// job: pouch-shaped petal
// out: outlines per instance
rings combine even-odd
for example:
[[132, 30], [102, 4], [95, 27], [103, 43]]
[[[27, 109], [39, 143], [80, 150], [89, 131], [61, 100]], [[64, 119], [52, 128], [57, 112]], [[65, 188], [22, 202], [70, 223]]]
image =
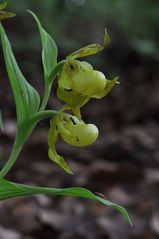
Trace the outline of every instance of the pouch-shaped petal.
[[85, 95], [89, 97], [91, 97], [94, 95], [99, 93], [104, 90], [104, 89], [106, 85], [106, 79], [103, 73], [99, 71], [93, 70], [81, 70], [80, 72], [79, 70], [77, 74], [72, 76], [72, 89], [81, 94]]
[[67, 143], [73, 146], [80, 147], [82, 147], [93, 144], [96, 140], [98, 136], [99, 132], [97, 127], [93, 124], [86, 124], [82, 123], [84, 124], [71, 124], [70, 126], [60, 127], [59, 130], [60, 135], [63, 140]]

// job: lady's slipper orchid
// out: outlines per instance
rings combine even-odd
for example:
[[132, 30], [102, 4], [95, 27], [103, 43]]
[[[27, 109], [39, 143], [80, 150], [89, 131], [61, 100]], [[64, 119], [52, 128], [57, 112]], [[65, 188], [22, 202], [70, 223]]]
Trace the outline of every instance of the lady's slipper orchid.
[[[105, 45], [109, 43], [110, 39], [106, 32], [103, 44], [92, 44], [82, 48], [74, 52], [67, 57], [65, 62], [61, 70], [58, 74], [58, 80], [57, 97], [66, 103], [66, 107], [63, 108], [58, 115], [51, 120], [50, 124], [50, 128], [48, 136], [48, 140], [49, 150], [48, 154], [50, 159], [52, 160], [69, 173], [72, 174], [72, 172], [66, 163], [63, 157], [57, 154], [55, 147], [55, 144], [59, 135], [67, 143], [73, 146], [79, 147], [83, 147], [94, 143], [97, 138], [99, 133], [98, 129], [95, 125], [91, 124], [85, 124], [85, 122], [81, 120], [80, 108], [88, 102], [92, 98], [100, 99], [106, 95], [114, 86], [117, 82], [118, 78], [114, 78], [113, 80], [107, 80], [103, 73], [94, 69], [88, 62], [76, 60], [78, 58], [90, 55], [95, 54], [103, 49]], [[64, 113], [64, 109], [71, 109], [75, 116], [68, 114]]]
[[118, 77], [117, 77], [112, 80], [107, 80], [102, 72], [94, 70], [93, 69], [93, 68], [89, 63], [81, 61], [75, 60], [72, 61], [68, 60], [64, 65], [59, 75], [57, 94], [57, 97], [61, 100], [65, 102], [71, 109], [74, 114], [78, 117], [80, 117], [80, 108], [88, 102], [91, 98], [95, 98], [99, 99], [107, 95], [112, 89], [118, 81]]
[[84, 121], [78, 119], [77, 117], [68, 115], [69, 114], [63, 114], [63, 120], [58, 122], [57, 129], [62, 139], [67, 143], [73, 146], [79, 147], [83, 147], [94, 143], [96, 140], [99, 134], [98, 129], [95, 125], [91, 124], [85, 124]]
[[107, 33], [105, 31], [104, 39], [102, 44], [92, 44], [82, 48], [74, 52], [67, 57], [66, 61], [58, 75], [58, 82], [57, 97], [68, 105], [74, 114], [79, 118], [81, 117], [80, 108], [88, 102], [92, 98], [100, 99], [106, 95], [114, 86], [117, 82], [117, 78], [115, 78], [111, 81], [106, 79], [106, 78], [102, 72], [93, 69], [93, 67], [88, 62], [76, 60], [78, 58], [94, 54], [98, 52], [103, 50], [105, 46], [111, 41]]
[[73, 146], [80, 147], [82, 147], [93, 144], [96, 140], [98, 136], [99, 132], [97, 127], [95, 125], [91, 124], [85, 124], [84, 121], [80, 120], [76, 117], [69, 114], [64, 113], [60, 113], [50, 121], [50, 128], [48, 136], [48, 141], [49, 149], [48, 154], [50, 159], [52, 160], [69, 173], [72, 174], [72, 172], [67, 165], [64, 159], [64, 158], [57, 154], [55, 147], [55, 144], [59, 134], [63, 140], [67, 143]]

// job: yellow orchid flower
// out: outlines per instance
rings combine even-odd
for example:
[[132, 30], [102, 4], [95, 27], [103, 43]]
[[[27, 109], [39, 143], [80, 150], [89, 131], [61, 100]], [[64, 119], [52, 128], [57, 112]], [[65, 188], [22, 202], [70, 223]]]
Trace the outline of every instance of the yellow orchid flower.
[[59, 134], [63, 140], [67, 143], [73, 146], [80, 147], [82, 147], [90, 145], [94, 143], [98, 137], [99, 133], [98, 128], [93, 124], [86, 124], [84, 121], [80, 120], [75, 116], [62, 112], [60, 112], [57, 116], [51, 119], [50, 124], [50, 128], [48, 136], [48, 148], [49, 146], [48, 154], [49, 158], [56, 163], [61, 167], [67, 172], [70, 174], [74, 174], [72, 172], [65, 161], [63, 157], [58, 154], [57, 153], [55, 147], [56, 142]]

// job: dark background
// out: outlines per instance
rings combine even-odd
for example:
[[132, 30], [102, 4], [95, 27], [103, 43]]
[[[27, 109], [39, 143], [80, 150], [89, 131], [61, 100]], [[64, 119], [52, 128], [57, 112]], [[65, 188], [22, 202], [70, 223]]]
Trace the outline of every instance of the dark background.
[[[159, 0], [153, 0], [44, 0], [8, 0], [10, 10], [16, 13], [16, 17], [3, 22], [19, 64], [28, 81], [39, 91], [41, 96], [43, 92], [43, 75], [40, 54], [40, 40], [36, 24], [26, 10], [30, 9], [38, 15], [45, 29], [54, 37], [59, 49], [59, 60], [64, 59], [68, 54], [77, 49], [88, 44], [102, 41], [105, 26], [111, 38], [111, 44], [102, 52], [94, 56], [84, 59], [92, 63], [94, 68], [100, 70], [109, 78], [119, 75], [121, 83], [105, 98], [101, 100], [91, 100], [82, 110], [84, 120], [97, 125], [100, 131], [100, 137], [94, 145], [81, 149], [72, 147], [59, 140], [57, 147], [59, 152], [63, 155], [74, 172], [75, 176], [69, 176], [49, 160], [47, 156], [47, 135], [49, 127], [49, 121], [44, 121], [39, 124], [27, 142], [17, 162], [7, 178], [16, 182], [55, 187], [81, 186], [103, 194], [110, 200], [126, 207], [133, 221], [132, 229], [120, 214], [112, 209], [91, 201], [77, 198], [65, 197], [59, 197], [37, 196], [7, 200], [0, 203], [0, 239], [120, 239], [159, 239], [159, 127], [158, 123], [159, 115]], [[9, 155], [15, 135], [16, 128], [15, 107], [12, 94], [5, 69], [2, 52], [0, 58], [0, 107], [3, 116], [5, 131], [0, 133], [0, 163], [2, 167]], [[56, 84], [55, 82], [47, 109], [59, 109], [62, 104], [56, 97]]]

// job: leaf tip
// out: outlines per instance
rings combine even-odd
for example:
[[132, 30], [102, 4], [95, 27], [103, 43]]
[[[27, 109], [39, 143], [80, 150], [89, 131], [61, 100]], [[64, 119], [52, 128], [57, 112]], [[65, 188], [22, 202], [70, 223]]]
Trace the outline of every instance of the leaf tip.
[[107, 29], [105, 27], [104, 37], [103, 44], [104, 46], [110, 43], [110, 38], [108, 34]]

